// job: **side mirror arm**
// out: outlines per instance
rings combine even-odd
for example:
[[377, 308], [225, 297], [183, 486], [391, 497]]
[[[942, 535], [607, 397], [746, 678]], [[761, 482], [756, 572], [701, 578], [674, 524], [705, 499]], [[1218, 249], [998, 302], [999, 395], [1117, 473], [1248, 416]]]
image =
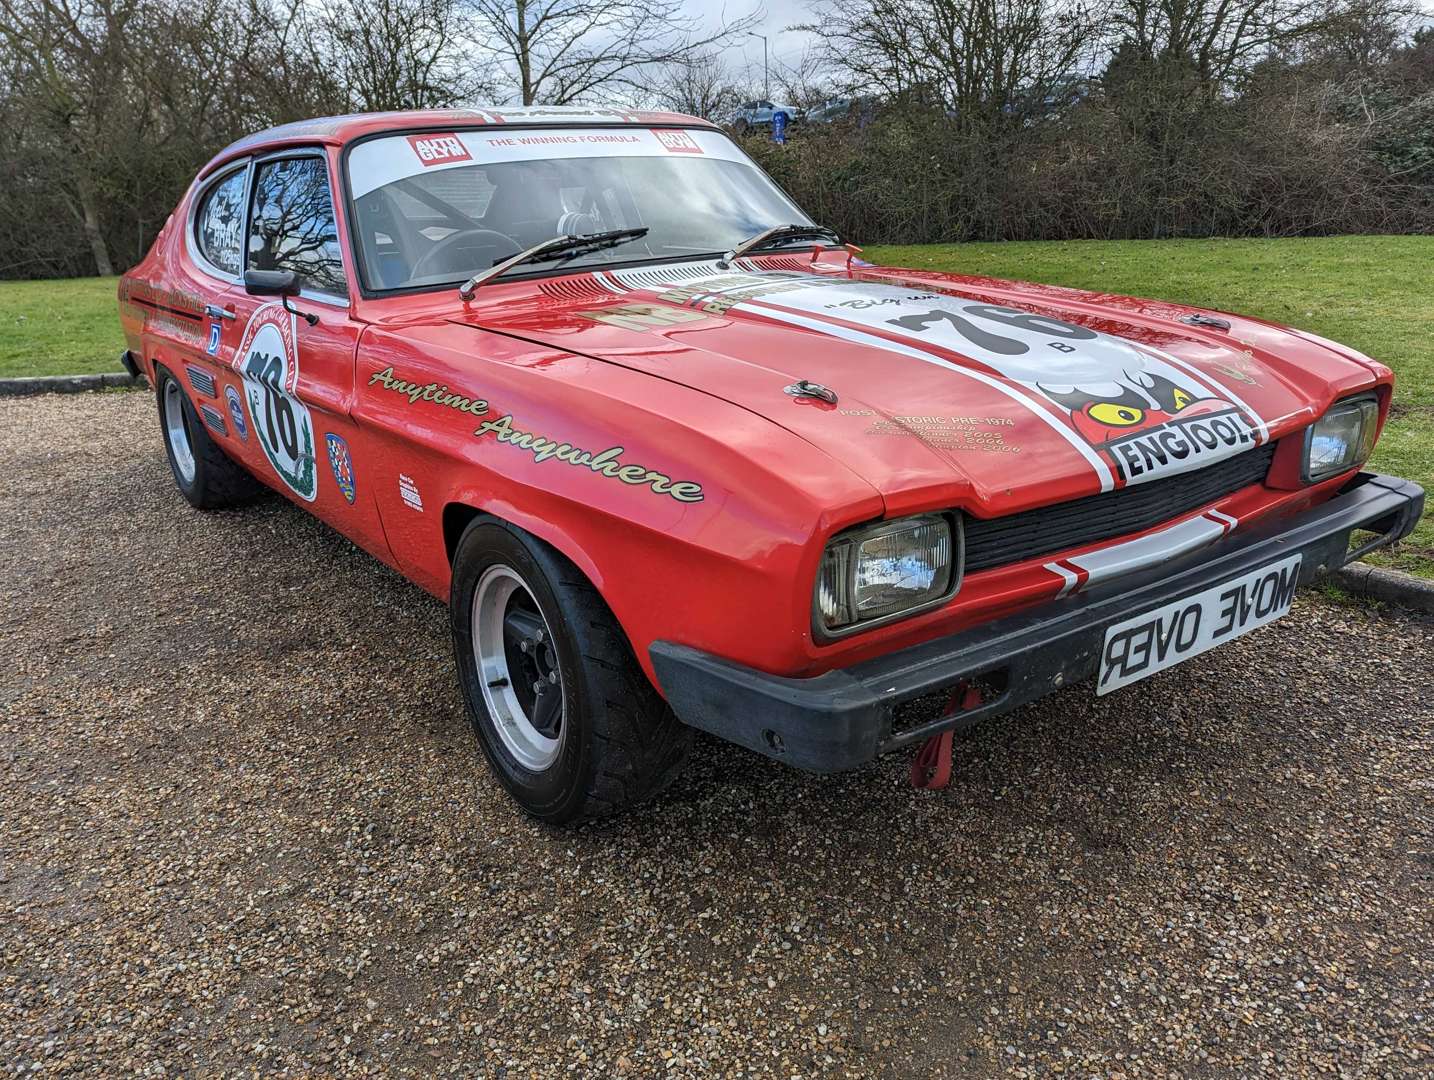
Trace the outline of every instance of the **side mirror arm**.
[[305, 311], [301, 311], [293, 307], [289, 297], [286, 295], [281, 298], [281, 302], [284, 310], [292, 315], [303, 318], [310, 327], [318, 324], [319, 320], [318, 316], [311, 312]]
[[296, 274], [291, 270], [268, 270], [246, 269], [243, 274], [243, 281], [246, 293], [257, 296], [278, 296], [285, 311], [292, 315], [304, 318], [308, 325], [313, 326], [319, 322], [318, 316], [310, 312], [300, 311], [292, 306], [290, 298], [300, 292], [300, 284]]

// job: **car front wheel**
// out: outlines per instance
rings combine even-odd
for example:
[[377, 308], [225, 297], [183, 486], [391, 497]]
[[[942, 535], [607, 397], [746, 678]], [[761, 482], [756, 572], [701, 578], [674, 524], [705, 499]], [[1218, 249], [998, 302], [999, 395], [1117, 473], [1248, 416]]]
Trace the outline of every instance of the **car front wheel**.
[[541, 541], [498, 520], [482, 516], [470, 524], [457, 544], [450, 601], [451, 626], [461, 690], [478, 742], [502, 785], [530, 815], [554, 825], [605, 816], [657, 793], [676, 777], [691, 745], [692, 731], [678, 721], [643, 674], [617, 621], [595, 589], [569, 560]]

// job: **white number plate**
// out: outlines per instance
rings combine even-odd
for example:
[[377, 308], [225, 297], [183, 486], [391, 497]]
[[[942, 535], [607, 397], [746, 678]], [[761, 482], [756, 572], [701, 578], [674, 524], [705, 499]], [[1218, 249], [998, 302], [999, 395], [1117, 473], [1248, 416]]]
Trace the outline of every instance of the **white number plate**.
[[1100, 696], [1156, 673], [1278, 619], [1290, 610], [1299, 576], [1301, 556], [1297, 555], [1250, 572], [1236, 579], [1110, 626], [1104, 636], [1096, 693]]

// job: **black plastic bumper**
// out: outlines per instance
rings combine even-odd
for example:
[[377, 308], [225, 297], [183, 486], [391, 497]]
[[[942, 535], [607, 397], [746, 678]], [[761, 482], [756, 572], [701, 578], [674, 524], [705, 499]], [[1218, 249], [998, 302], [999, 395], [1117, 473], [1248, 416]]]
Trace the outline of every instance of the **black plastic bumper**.
[[[878, 755], [1005, 712], [1095, 674], [1107, 626], [1221, 584], [1261, 565], [1301, 552], [1300, 584], [1409, 534], [1421, 516], [1425, 492], [1411, 481], [1362, 472], [1334, 497], [1314, 509], [1234, 533], [1218, 543], [1168, 563], [1010, 617], [811, 678], [782, 678], [750, 669], [685, 646], [659, 641], [651, 646], [651, 657], [663, 692], [679, 718], [688, 724], [803, 769], [828, 773], [854, 768]], [[977, 707], [913, 722], [892, 723], [900, 706], [948, 690], [964, 682], [983, 687], [983, 699]], [[1349, 542], [1356, 529], [1374, 534], [1352, 550]]]

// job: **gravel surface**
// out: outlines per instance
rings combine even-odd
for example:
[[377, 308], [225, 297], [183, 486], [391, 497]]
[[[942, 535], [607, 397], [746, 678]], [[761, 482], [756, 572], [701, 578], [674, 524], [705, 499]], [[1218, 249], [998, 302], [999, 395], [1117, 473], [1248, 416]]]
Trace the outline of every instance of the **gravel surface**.
[[705, 739], [676, 791], [628, 818], [559, 834], [522, 818], [479, 762], [454, 684], [443, 607], [277, 496], [242, 511], [202, 515], [183, 503], [169, 478], [148, 393], [0, 400], [0, 630], [8, 663], [0, 688], [0, 1075], [221, 1073], [596, 1076], [1413, 1076], [1434, 1072], [1434, 814], [1434, 622], [1303, 596], [1291, 618], [1104, 700], [1080, 686], [957, 738], [957, 776], [945, 792], [912, 791], [901, 755], [844, 777], [812, 777]]

